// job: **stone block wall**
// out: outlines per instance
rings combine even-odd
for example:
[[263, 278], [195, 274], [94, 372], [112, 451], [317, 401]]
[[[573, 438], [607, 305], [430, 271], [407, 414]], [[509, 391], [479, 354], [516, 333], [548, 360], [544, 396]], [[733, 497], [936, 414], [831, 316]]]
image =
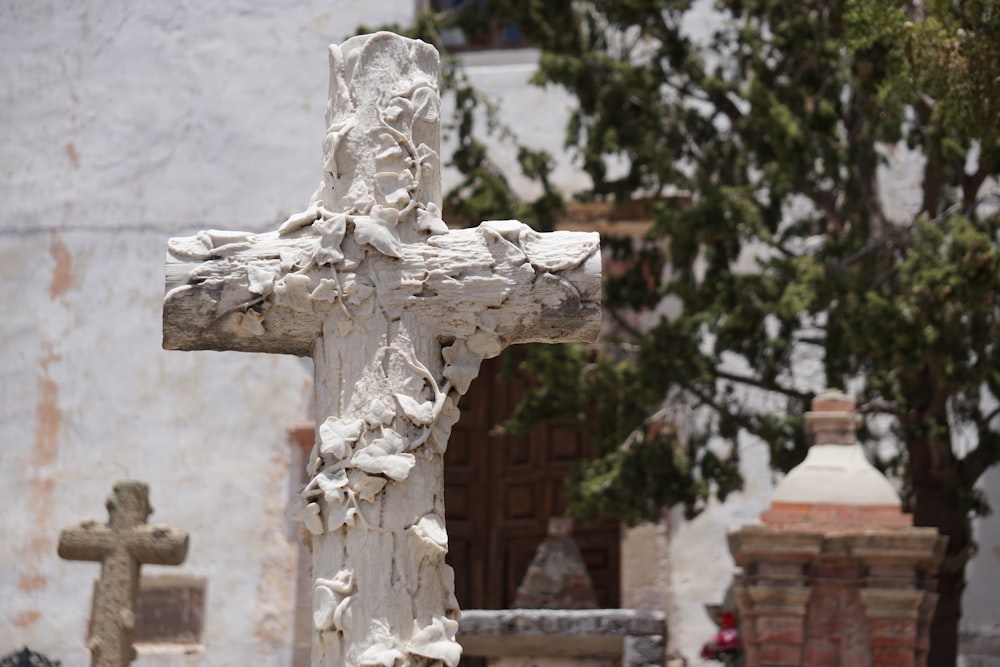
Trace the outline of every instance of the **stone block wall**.
[[662, 667], [665, 661], [666, 621], [664, 613], [617, 609], [560, 610], [545, 609], [512, 609], [508, 610], [463, 610], [458, 637], [465, 656], [487, 656], [503, 660], [505, 665], [542, 665], [549, 667], [602, 663], [610, 663], [626, 667]]

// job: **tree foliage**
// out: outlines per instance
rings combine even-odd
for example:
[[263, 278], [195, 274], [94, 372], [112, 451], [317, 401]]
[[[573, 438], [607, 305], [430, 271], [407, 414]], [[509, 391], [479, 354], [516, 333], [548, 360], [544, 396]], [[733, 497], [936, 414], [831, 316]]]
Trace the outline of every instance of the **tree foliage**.
[[[573, 347], [534, 351], [525, 367], [539, 383], [507, 428], [558, 415], [598, 424], [600, 455], [576, 471], [572, 508], [585, 516], [609, 512], [630, 520], [656, 517], [660, 507], [681, 503], [696, 511], [712, 493], [722, 496], [738, 487], [740, 434], [756, 435], [770, 447], [772, 466], [786, 470], [801, 460], [807, 447], [802, 418], [813, 395], [827, 386], [849, 388], [869, 422], [865, 437], [888, 436], [900, 443], [897, 457], [881, 462], [905, 479], [905, 499], [917, 525], [935, 526], [950, 538], [932, 644], [932, 665], [953, 661], [964, 567], [972, 548], [970, 518], [987, 508], [973, 485], [1000, 457], [1000, 252], [997, 176], [1000, 172], [1000, 2], [996, 0], [811, 0], [721, 0], [705, 31], [704, 3], [644, 0], [589, 2], [486, 0], [456, 12], [426, 17], [425, 37], [443, 25], [459, 25], [468, 35], [512, 22], [541, 50], [535, 82], [564, 87], [576, 100], [564, 142], [592, 183], [590, 199], [658, 199], [654, 224], [643, 239], [606, 239], [621, 269], [608, 283], [604, 299], [620, 335], [596, 348]], [[635, 326], [635, 313], [652, 310], [667, 299], [674, 314], [645, 329]], [[487, 213], [489, 195], [471, 186], [464, 184], [478, 215]], [[902, 182], [913, 187], [904, 197], [890, 192]], [[485, 155], [477, 154], [464, 167], [482, 166]]]

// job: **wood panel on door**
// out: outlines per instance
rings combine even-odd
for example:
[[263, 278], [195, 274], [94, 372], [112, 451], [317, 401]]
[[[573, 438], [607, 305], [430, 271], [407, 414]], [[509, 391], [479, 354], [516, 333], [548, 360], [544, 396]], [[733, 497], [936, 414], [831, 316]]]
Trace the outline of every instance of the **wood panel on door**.
[[[558, 424], [539, 425], [528, 436], [489, 436], [489, 430], [508, 416], [524, 391], [523, 382], [503, 379], [501, 358], [484, 362], [480, 375], [460, 404], [463, 416], [454, 429], [445, 458], [445, 499], [450, 546], [448, 560], [456, 573], [456, 594], [463, 608], [505, 609], [512, 605], [517, 589], [540, 542], [546, 537], [548, 518], [562, 514], [565, 508], [564, 484], [574, 460], [588, 454], [589, 443], [574, 427]], [[577, 524], [574, 536], [583, 553], [601, 606], [616, 607], [619, 603], [619, 523], [609, 520], [590, 525]]]

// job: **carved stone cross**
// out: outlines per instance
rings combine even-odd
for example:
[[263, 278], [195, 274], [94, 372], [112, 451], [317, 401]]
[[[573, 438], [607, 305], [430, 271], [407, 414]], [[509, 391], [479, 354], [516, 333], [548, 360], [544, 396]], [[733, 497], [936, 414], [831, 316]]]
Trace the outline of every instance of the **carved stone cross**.
[[59, 557], [69, 560], [98, 561], [102, 563], [102, 572], [95, 591], [91, 636], [88, 647], [91, 651], [93, 667], [125, 667], [136, 657], [133, 643], [140, 568], [142, 564], [179, 565], [185, 560], [188, 548], [188, 534], [163, 527], [144, 525], [152, 510], [148, 498], [148, 486], [140, 481], [118, 482], [107, 502], [109, 521], [105, 526], [92, 521], [83, 522], [80, 526], [63, 530], [58, 545]]
[[440, 213], [438, 54], [430, 45], [381, 32], [329, 47], [331, 71], [323, 180], [306, 210], [290, 217], [274, 233], [208, 232], [169, 241], [164, 319], [164, 348], [286, 352], [314, 358], [317, 435], [308, 470], [312, 478], [288, 509], [304, 525], [312, 553], [314, 617], [313, 665], [457, 665], [461, 651], [455, 639], [459, 609], [453, 593], [453, 572], [446, 564], [442, 458], [452, 426], [459, 419], [458, 400], [478, 373], [480, 362], [515, 342], [593, 341], [600, 323], [600, 256], [598, 235], [566, 232], [539, 234], [517, 221], [486, 222], [476, 229], [448, 230]]

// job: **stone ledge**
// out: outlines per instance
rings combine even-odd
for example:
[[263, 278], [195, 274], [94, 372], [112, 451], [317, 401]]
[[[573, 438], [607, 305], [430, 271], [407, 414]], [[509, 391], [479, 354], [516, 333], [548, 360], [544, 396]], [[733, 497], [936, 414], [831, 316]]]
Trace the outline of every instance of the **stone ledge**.
[[981, 664], [972, 660], [978, 660], [985, 666], [1000, 665], [1000, 625], [983, 625], [974, 627], [960, 628], [959, 633], [960, 653], [966, 657], [970, 664]]
[[[807, 564], [831, 558], [851, 558], [877, 569], [886, 565], [906, 565], [934, 573], [943, 555], [947, 540], [939, 536], [934, 528], [905, 526], [897, 527], [861, 527], [851, 530], [826, 530], [822, 527], [785, 528], [758, 524], [749, 524], [728, 533], [728, 539], [731, 552], [737, 565], [745, 568], [754, 563], [769, 563], [773, 569], [788, 563]], [[767, 575], [766, 571], [759, 573], [754, 570], [753, 575]]]
[[622, 655], [626, 647], [634, 643], [625, 643], [626, 638], [646, 637], [650, 645], [640, 653], [647, 655], [654, 645], [665, 646], [666, 618], [662, 612], [651, 612], [621, 609], [572, 610], [508, 609], [504, 610], [466, 610], [462, 612], [458, 637], [466, 655], [489, 656], [545, 656], [616, 657]]
[[477, 635], [545, 634], [635, 636], [664, 634], [667, 630], [665, 613], [620, 609], [560, 610], [546, 609], [523, 609], [481, 610], [462, 610], [459, 635]]

